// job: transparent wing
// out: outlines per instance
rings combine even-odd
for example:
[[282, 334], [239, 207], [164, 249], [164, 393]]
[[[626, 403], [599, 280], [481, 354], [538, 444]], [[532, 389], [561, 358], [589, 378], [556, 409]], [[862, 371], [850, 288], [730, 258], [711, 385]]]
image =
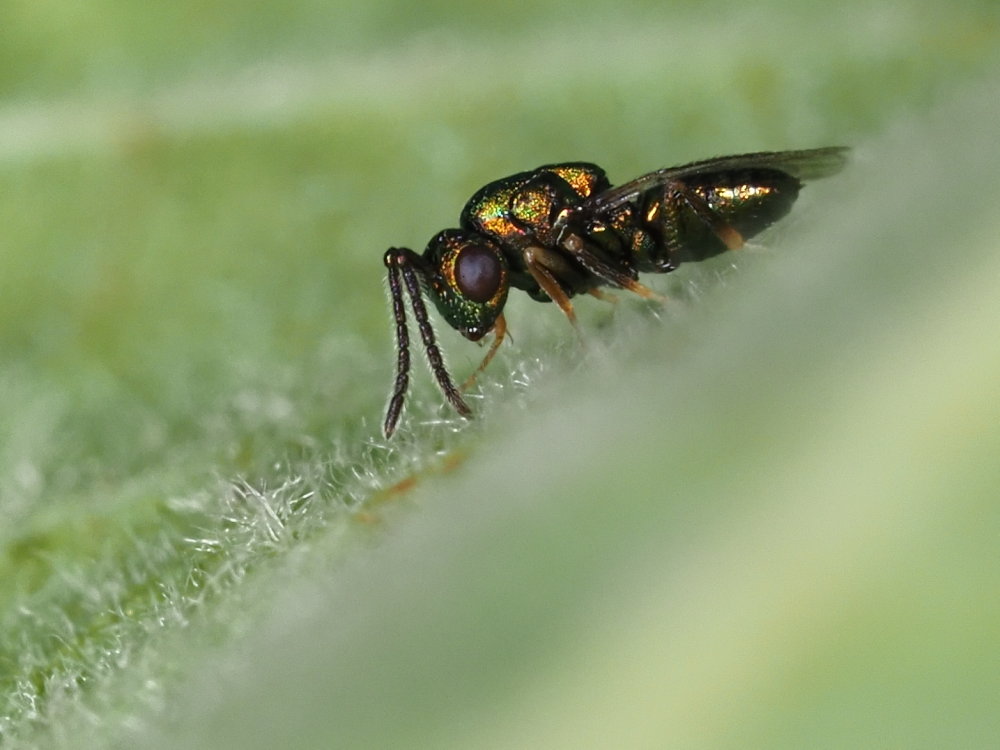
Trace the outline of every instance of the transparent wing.
[[684, 165], [662, 169], [642, 176], [636, 179], [596, 194], [578, 206], [577, 211], [598, 213], [615, 209], [624, 204], [633, 202], [641, 195], [655, 188], [690, 177], [752, 169], [772, 169], [781, 171], [803, 181], [807, 181], [830, 176], [840, 171], [847, 163], [848, 147], [827, 147], [814, 149], [773, 152], [761, 152], [719, 157], [694, 162]]

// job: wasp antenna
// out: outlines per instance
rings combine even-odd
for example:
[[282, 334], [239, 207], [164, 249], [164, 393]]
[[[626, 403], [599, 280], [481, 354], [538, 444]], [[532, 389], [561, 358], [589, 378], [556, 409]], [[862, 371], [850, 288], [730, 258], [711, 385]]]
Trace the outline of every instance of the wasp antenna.
[[384, 260], [388, 270], [389, 287], [392, 300], [392, 307], [396, 330], [397, 348], [397, 369], [394, 387], [388, 406], [383, 428], [384, 435], [388, 439], [395, 430], [404, 405], [404, 401], [409, 382], [410, 357], [409, 348], [409, 335], [400, 279], [400, 263], [405, 262], [398, 251], [391, 250], [386, 253]]
[[463, 417], [470, 417], [472, 413], [470, 407], [466, 404], [447, 371], [443, 358], [435, 340], [434, 334], [421, 293], [418, 271], [407, 257], [398, 267], [401, 273], [408, 293], [430, 366], [439, 386], [446, 398]]

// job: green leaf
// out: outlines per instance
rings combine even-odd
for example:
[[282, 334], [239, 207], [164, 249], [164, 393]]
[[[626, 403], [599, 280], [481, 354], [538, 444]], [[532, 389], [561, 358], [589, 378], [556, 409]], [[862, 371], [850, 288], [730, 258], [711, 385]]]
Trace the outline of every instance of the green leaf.
[[[682, 3], [521, 4], [519, 13], [382, 3], [359, 8], [297, 1], [278, 14], [245, 6], [141, 16], [123, 3], [105, 2], [100, 26], [60, 2], [26, 5], [11, 16], [0, 118], [0, 512], [0, 734], [6, 747], [491, 747], [978, 747], [995, 738], [997, 600], [999, 303], [996, 4], [968, 2], [932, 13], [920, 3], [838, 5]], [[582, 158], [600, 163], [616, 183], [651, 169], [724, 153], [840, 144], [855, 147], [847, 172], [807, 187], [790, 217], [745, 251], [647, 281], [674, 301], [659, 315], [627, 298], [612, 311], [595, 300], [579, 302], [588, 347], [582, 352], [556, 307], [513, 298], [506, 312], [512, 335], [472, 396], [475, 422], [455, 418], [420, 368], [399, 435], [387, 444], [378, 431], [394, 363], [380, 254], [390, 245], [422, 246], [482, 183], [541, 163]], [[474, 369], [482, 351], [437, 326], [457, 377]]]

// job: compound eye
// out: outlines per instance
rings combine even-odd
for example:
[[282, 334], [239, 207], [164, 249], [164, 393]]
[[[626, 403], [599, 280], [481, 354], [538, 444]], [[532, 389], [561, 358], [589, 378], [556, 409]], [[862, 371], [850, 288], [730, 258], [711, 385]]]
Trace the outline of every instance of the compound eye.
[[463, 296], [473, 302], [484, 303], [492, 299], [496, 294], [501, 284], [503, 273], [501, 262], [495, 251], [480, 245], [470, 244], [460, 251], [455, 261], [454, 274], [456, 285]]

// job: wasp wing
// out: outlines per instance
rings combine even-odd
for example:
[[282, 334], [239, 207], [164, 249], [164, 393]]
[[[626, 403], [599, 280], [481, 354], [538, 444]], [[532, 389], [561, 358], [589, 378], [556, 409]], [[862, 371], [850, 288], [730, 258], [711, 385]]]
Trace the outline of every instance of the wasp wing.
[[711, 158], [679, 166], [658, 170], [596, 194], [581, 203], [576, 210], [581, 213], [589, 212], [596, 213], [611, 211], [625, 204], [634, 202], [637, 198], [653, 189], [694, 176], [758, 169], [768, 169], [780, 171], [803, 181], [812, 180], [834, 175], [846, 165], [848, 147], [826, 147], [814, 149], [773, 152], [760, 152]]

